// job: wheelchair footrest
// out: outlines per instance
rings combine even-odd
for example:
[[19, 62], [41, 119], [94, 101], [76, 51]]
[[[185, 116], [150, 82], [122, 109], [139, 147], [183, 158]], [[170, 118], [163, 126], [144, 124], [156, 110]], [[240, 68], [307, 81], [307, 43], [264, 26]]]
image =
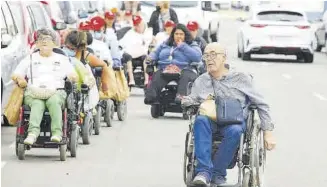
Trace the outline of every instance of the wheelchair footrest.
[[36, 143], [32, 145], [32, 148], [59, 148], [60, 145], [64, 145], [66, 143], [62, 142], [58, 143], [54, 142], [45, 142], [42, 144]]
[[214, 187], [242, 187], [242, 185], [237, 183], [238, 184], [225, 184], [217, 186], [217, 185]]

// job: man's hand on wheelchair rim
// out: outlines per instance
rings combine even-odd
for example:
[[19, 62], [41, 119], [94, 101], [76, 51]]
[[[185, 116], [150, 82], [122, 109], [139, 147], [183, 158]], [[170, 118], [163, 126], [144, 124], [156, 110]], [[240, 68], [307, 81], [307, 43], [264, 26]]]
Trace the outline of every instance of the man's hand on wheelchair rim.
[[264, 131], [264, 144], [266, 149], [270, 151], [274, 149], [276, 145], [276, 142], [272, 131]]

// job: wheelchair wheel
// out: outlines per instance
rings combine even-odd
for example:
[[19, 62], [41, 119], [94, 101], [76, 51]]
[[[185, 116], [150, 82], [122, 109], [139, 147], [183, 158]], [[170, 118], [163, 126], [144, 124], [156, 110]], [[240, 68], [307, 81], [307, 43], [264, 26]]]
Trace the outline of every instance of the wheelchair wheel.
[[243, 175], [242, 187], [251, 187], [252, 185], [250, 183], [251, 174], [250, 171], [245, 171]]
[[118, 118], [120, 121], [124, 121], [126, 119], [127, 111], [127, 104], [126, 100], [124, 101], [118, 102], [117, 107], [117, 114]]
[[151, 116], [154, 118], [158, 118], [160, 115], [160, 105], [154, 104], [156, 105], [151, 105]]
[[21, 160], [25, 160], [25, 145], [20, 143], [17, 143], [16, 146], [18, 147], [16, 147], [18, 159]]
[[109, 98], [106, 102], [106, 107], [105, 118], [104, 118], [107, 125], [107, 127], [112, 127], [114, 112], [115, 114], [115, 107], [113, 101], [110, 99]]
[[62, 144], [64, 145], [60, 145], [59, 149], [60, 153], [60, 159], [61, 161], [65, 161], [66, 159], [67, 144]]
[[250, 168], [252, 168], [252, 173], [251, 178], [255, 186], [259, 187], [263, 187], [264, 185], [264, 173], [265, 167], [266, 151], [264, 146], [263, 137], [263, 132], [258, 128], [260, 127], [256, 124], [253, 125], [253, 130], [251, 134], [251, 141], [250, 143], [252, 148], [250, 152]]
[[94, 120], [94, 127], [95, 135], [99, 135], [100, 133], [101, 120], [102, 114], [102, 110], [101, 106], [97, 106], [97, 113]]
[[188, 132], [186, 135], [185, 143], [184, 160], [183, 169], [183, 173], [184, 183], [188, 186], [192, 183], [194, 172], [194, 153], [192, 143], [193, 145], [192, 134], [193, 133]]
[[92, 112], [88, 112], [84, 120], [84, 123], [82, 127], [82, 138], [83, 144], [90, 144], [90, 137], [92, 134], [93, 127], [92, 122], [92, 117], [93, 117], [91, 113]]
[[76, 125], [74, 129], [73, 127], [70, 138], [69, 146], [71, 157], [76, 157], [77, 152], [79, 131], [79, 127]]

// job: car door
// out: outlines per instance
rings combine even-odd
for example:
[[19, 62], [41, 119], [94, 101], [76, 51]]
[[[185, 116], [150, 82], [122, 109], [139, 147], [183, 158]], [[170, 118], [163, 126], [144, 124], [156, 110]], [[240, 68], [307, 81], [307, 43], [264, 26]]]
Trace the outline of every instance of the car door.
[[11, 42], [6, 46], [1, 45], [1, 77], [4, 84], [8, 84], [11, 79], [11, 75], [18, 63], [18, 57], [20, 52], [21, 46], [20, 47], [22, 39], [19, 37], [18, 29], [16, 25], [11, 12], [9, 9], [7, 2], [3, 2], [1, 6], [1, 35], [5, 34], [9, 34], [12, 38]]

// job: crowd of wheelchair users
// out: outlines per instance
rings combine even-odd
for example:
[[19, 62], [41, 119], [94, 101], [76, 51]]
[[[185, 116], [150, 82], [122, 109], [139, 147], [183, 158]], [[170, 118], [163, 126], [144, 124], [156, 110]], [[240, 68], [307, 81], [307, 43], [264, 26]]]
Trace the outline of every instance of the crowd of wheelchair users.
[[[220, 103], [225, 103], [224, 110], [241, 110], [241, 117], [236, 119], [237, 124], [220, 125], [215, 118], [211, 117], [204, 112], [197, 113], [194, 123], [194, 144], [197, 163], [193, 183], [198, 184], [223, 184], [226, 180], [226, 171], [238, 148], [241, 135], [245, 131], [249, 105], [256, 105], [261, 124], [261, 128], [264, 132], [265, 149], [272, 150], [275, 145], [272, 133], [274, 126], [269, 111], [269, 107], [261, 95], [255, 88], [251, 76], [245, 73], [235, 71], [226, 64], [226, 51], [220, 44], [216, 43], [207, 44], [203, 38], [198, 36], [199, 24], [195, 21], [191, 21], [186, 25], [181, 24], [176, 20], [167, 20], [159, 26], [154, 25], [153, 20], [150, 25], [153, 29], [150, 38], [145, 35], [148, 26], [140, 16], [130, 16], [131, 12], [126, 11], [127, 20], [116, 21], [114, 12], [108, 11], [102, 16], [97, 16], [88, 21], [81, 23], [78, 29], [68, 31], [60, 47], [56, 44], [57, 36], [51, 29], [44, 28], [37, 31], [35, 36], [36, 42], [35, 51], [21, 62], [13, 73], [13, 79], [20, 87], [25, 88], [23, 103], [31, 108], [27, 136], [24, 140], [25, 145], [34, 145], [40, 133], [40, 126], [44, 112], [47, 108], [51, 117], [51, 142], [61, 143], [63, 136], [63, 121], [62, 109], [66, 102], [65, 82], [70, 81], [77, 84], [77, 89], [81, 90], [85, 85], [90, 89], [97, 86], [96, 80], [91, 69], [97, 67], [102, 67], [98, 89], [98, 100], [110, 98], [113, 82], [110, 80], [112, 69], [123, 67], [126, 77], [124, 84], [132, 87], [136, 84], [133, 72], [136, 66], [140, 66], [144, 74], [144, 85], [146, 86], [144, 103], [150, 105], [162, 102], [160, 98], [161, 91], [172, 80], [178, 81], [175, 102], [180, 104], [184, 108], [195, 106], [201, 109], [203, 103], [210, 98], [219, 98]], [[212, 137], [214, 133], [221, 133], [224, 137], [217, 153], [211, 159]], [[118, 36], [119, 30], [124, 29], [124, 24], [130, 27], [122, 37]], [[149, 66], [155, 66], [156, 71], [152, 72], [151, 78], [147, 72]], [[55, 48], [61, 48], [66, 55], [55, 53]], [[154, 51], [149, 51], [150, 45], [155, 46]], [[177, 78], [168, 74], [179, 74]], [[98, 101], [92, 103], [94, 109]], [[188, 91], [190, 82], [193, 87]], [[228, 114], [226, 118], [234, 118]], [[132, 62], [142, 62], [136, 65]], [[84, 65], [89, 64], [90, 69]], [[90, 104], [93, 97], [90, 97]]]

